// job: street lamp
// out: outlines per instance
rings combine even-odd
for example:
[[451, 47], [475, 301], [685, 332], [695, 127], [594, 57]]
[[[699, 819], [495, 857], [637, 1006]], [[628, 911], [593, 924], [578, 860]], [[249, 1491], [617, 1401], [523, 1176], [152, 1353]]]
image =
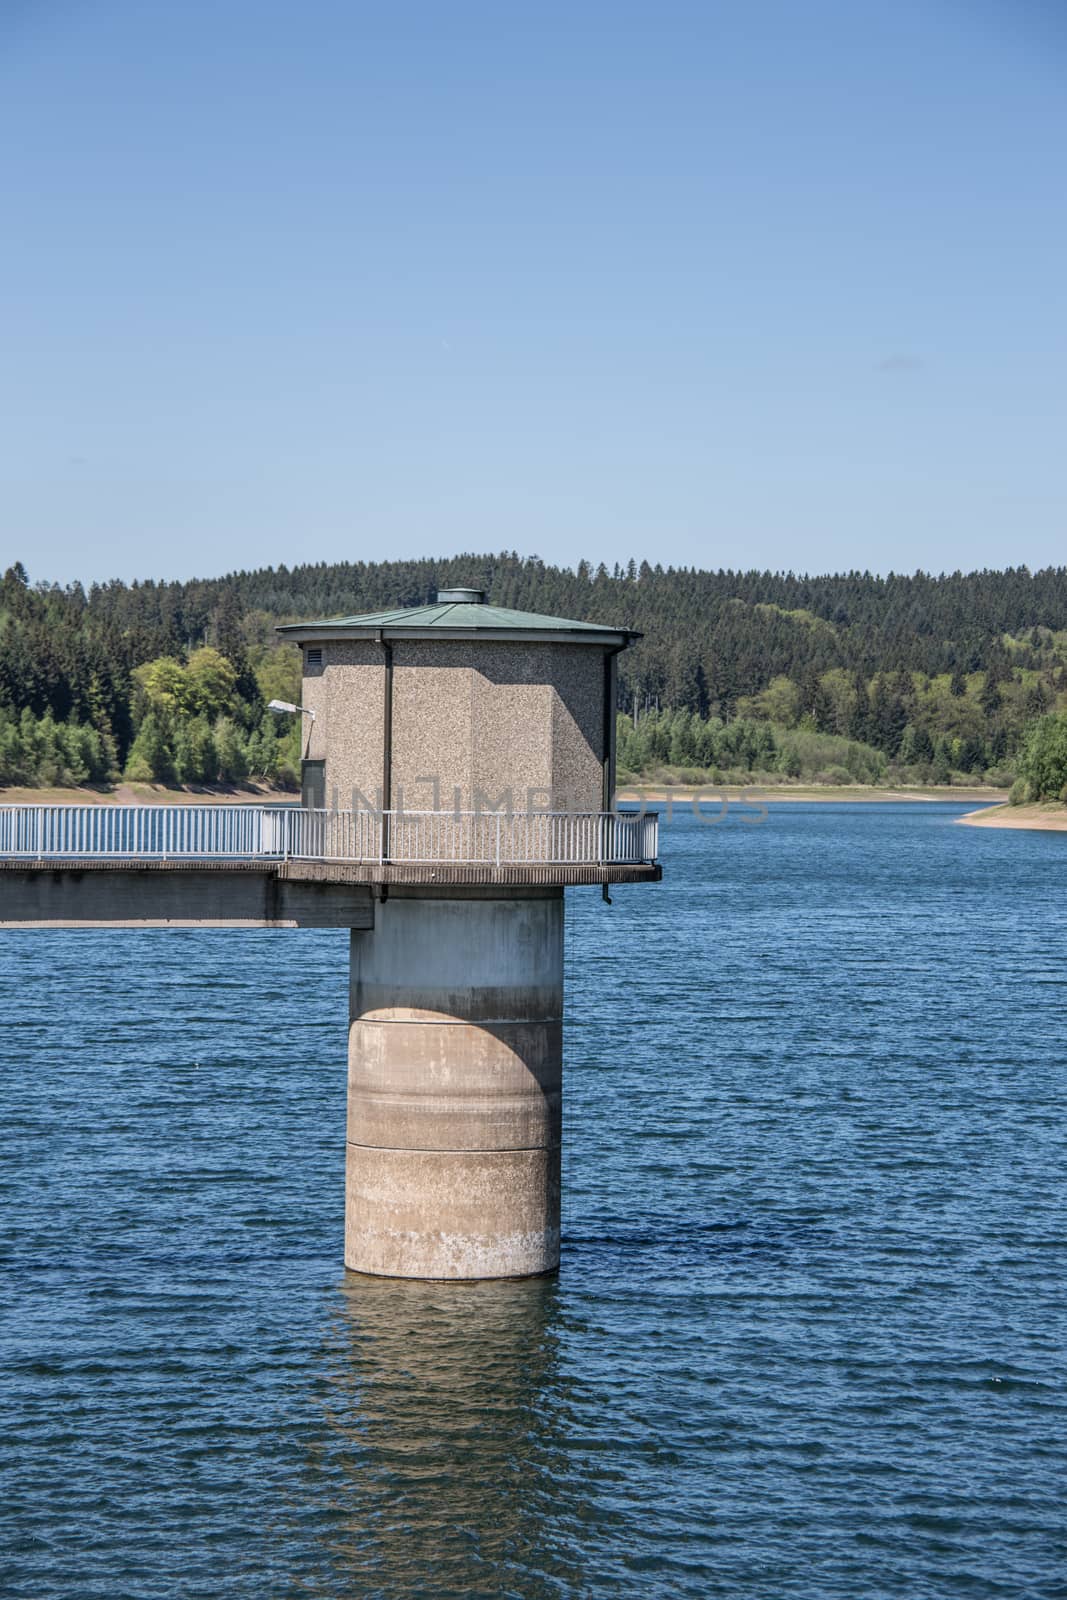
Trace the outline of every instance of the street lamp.
[[[268, 709], [276, 714], [300, 714], [309, 718], [313, 724], [315, 717], [315, 712], [309, 708], [303, 707], [297, 704], [276, 699], [268, 702]], [[302, 759], [306, 759], [310, 748], [311, 732], [310, 726], [306, 743], [302, 751]]]
[[314, 721], [315, 715], [314, 711], [296, 704], [279, 700], [273, 700], [268, 703], [268, 709], [276, 713], [294, 714], [299, 713], [309, 716]]

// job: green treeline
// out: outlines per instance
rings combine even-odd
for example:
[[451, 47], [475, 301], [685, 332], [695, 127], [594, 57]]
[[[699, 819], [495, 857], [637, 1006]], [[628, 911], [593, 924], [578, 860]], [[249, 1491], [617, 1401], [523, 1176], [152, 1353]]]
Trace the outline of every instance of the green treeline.
[[927, 576], [848, 574], [824, 577], [638, 566], [565, 569], [508, 553], [405, 562], [319, 564], [256, 571], [185, 583], [31, 584], [20, 564], [0, 579], [0, 784], [49, 784], [150, 776], [160, 781], [238, 781], [246, 775], [292, 782], [299, 764], [299, 730], [265, 712], [269, 698], [299, 698], [299, 664], [295, 648], [277, 643], [274, 623], [428, 602], [444, 584], [474, 583], [496, 604], [638, 629], [646, 636], [620, 658], [621, 764], [632, 774], [668, 769], [790, 776], [928, 781], [1008, 781], [1028, 759], [1030, 728], [1067, 708], [1067, 568]]
[[203, 630], [213, 643], [168, 639], [169, 654], [155, 654], [161, 636], [152, 630], [122, 629], [113, 621], [101, 627], [80, 591], [28, 586], [23, 568], [15, 567], [0, 582], [0, 786], [71, 786], [118, 781], [208, 784], [260, 780], [292, 788], [298, 781], [301, 733], [295, 719], [276, 717], [265, 708], [271, 698], [299, 700], [301, 663], [295, 646], [276, 644], [268, 626], [254, 639], [226, 595]]
[[1067, 713], [1056, 713], [1041, 718], [1029, 729], [1017, 763], [1018, 777], [1011, 795], [1012, 802], [1056, 800], [1067, 802]]
[[833, 669], [812, 679], [809, 688], [781, 675], [757, 695], [741, 698], [733, 721], [692, 711], [635, 708], [637, 715], [620, 716], [618, 726], [618, 765], [628, 775], [684, 776], [695, 781], [699, 771], [733, 782], [748, 773], [828, 783], [876, 783], [945, 784], [960, 780], [1010, 785], [1017, 769], [1013, 755], [1035, 708], [1048, 702], [1021, 683], [987, 689], [988, 675], [928, 678], [918, 673], [877, 674], [869, 680]]
[[771, 722], [739, 717], [725, 725], [719, 717], [700, 718], [695, 712], [652, 712], [640, 717], [636, 727], [630, 718], [620, 714], [617, 725], [618, 774], [622, 782], [641, 777], [666, 777], [688, 782], [733, 783], [755, 776], [785, 781], [801, 779], [834, 784], [879, 784], [886, 778], [889, 764], [883, 753], [861, 742], [819, 733], [810, 727], [787, 728]]

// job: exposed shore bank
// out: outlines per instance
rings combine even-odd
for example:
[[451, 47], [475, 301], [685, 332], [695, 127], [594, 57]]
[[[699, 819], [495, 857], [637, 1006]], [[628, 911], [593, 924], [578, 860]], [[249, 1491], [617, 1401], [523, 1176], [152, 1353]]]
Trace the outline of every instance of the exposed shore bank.
[[266, 785], [172, 786], [142, 783], [120, 783], [112, 788], [95, 787], [73, 788], [40, 788], [22, 787], [0, 788], [0, 805], [118, 805], [293, 804], [299, 802], [299, 791], [282, 790]]
[[[757, 783], [745, 786], [731, 785], [675, 786], [622, 784], [616, 797], [624, 803], [690, 804], [695, 795], [713, 804], [727, 794], [732, 804], [741, 802], [743, 794], [767, 804], [807, 802], [986, 802], [1002, 811], [1007, 791], [977, 787], [932, 786], [920, 788], [884, 788], [868, 786], [794, 784], [763, 787]], [[299, 803], [299, 792], [259, 785], [176, 786], [120, 783], [113, 788], [0, 788], [0, 805], [292, 804]], [[1046, 809], [1012, 807], [1013, 814]], [[975, 818], [988, 815], [984, 811], [972, 814]], [[1067, 807], [1052, 808], [1061, 810], [1067, 817]]]
[[1044, 831], [1067, 831], [1067, 805], [1058, 802], [1012, 806], [1004, 804], [966, 814], [957, 820], [968, 825], [1007, 829], [1024, 829]]
[[624, 802], [668, 803], [689, 804], [696, 795], [713, 803], [726, 793], [733, 804], [746, 796], [763, 804], [810, 802], [831, 803], [859, 802], [886, 803], [914, 802], [918, 803], [987, 801], [991, 806], [1000, 806], [1007, 798], [1007, 790], [976, 787], [931, 786], [920, 788], [881, 788], [876, 786], [816, 785], [779, 785], [763, 787], [755, 783], [750, 785], [656, 786], [647, 788], [637, 785], [620, 785], [617, 798]]

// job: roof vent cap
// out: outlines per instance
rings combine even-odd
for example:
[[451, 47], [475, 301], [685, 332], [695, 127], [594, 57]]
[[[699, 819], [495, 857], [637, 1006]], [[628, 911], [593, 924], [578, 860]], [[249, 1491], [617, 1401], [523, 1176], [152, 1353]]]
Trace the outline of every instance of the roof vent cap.
[[462, 587], [452, 587], [437, 590], [437, 604], [454, 603], [485, 604], [485, 592], [478, 589]]

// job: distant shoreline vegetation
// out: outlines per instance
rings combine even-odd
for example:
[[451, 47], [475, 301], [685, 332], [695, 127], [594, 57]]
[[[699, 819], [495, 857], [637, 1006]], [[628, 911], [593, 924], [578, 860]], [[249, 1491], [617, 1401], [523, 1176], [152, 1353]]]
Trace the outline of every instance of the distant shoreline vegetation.
[[666, 568], [648, 563], [568, 569], [506, 553], [406, 562], [315, 564], [176, 583], [33, 584], [20, 563], [0, 579], [0, 787], [132, 783], [240, 783], [250, 779], [285, 787], [298, 783], [300, 729], [266, 711], [269, 699], [299, 699], [300, 653], [273, 634], [276, 622], [424, 603], [449, 583], [473, 584], [502, 605], [640, 630], [646, 636], [619, 658], [619, 781], [742, 782], [1011, 786], [1016, 799], [1060, 798], [1067, 785], [1067, 568], [926, 576], [847, 574], [826, 577]]
[[907, 728], [896, 760], [869, 743], [816, 731], [805, 718], [792, 725], [743, 717], [726, 725], [717, 717], [702, 719], [691, 713], [649, 713], [635, 724], [621, 715], [617, 727], [618, 783], [735, 785], [756, 782], [780, 785], [807, 783], [823, 786], [923, 787], [951, 785], [1009, 787], [1015, 775], [1012, 766], [977, 770], [963, 765], [962, 740], [945, 738], [934, 744], [928, 757], [916, 759], [914, 732]]

